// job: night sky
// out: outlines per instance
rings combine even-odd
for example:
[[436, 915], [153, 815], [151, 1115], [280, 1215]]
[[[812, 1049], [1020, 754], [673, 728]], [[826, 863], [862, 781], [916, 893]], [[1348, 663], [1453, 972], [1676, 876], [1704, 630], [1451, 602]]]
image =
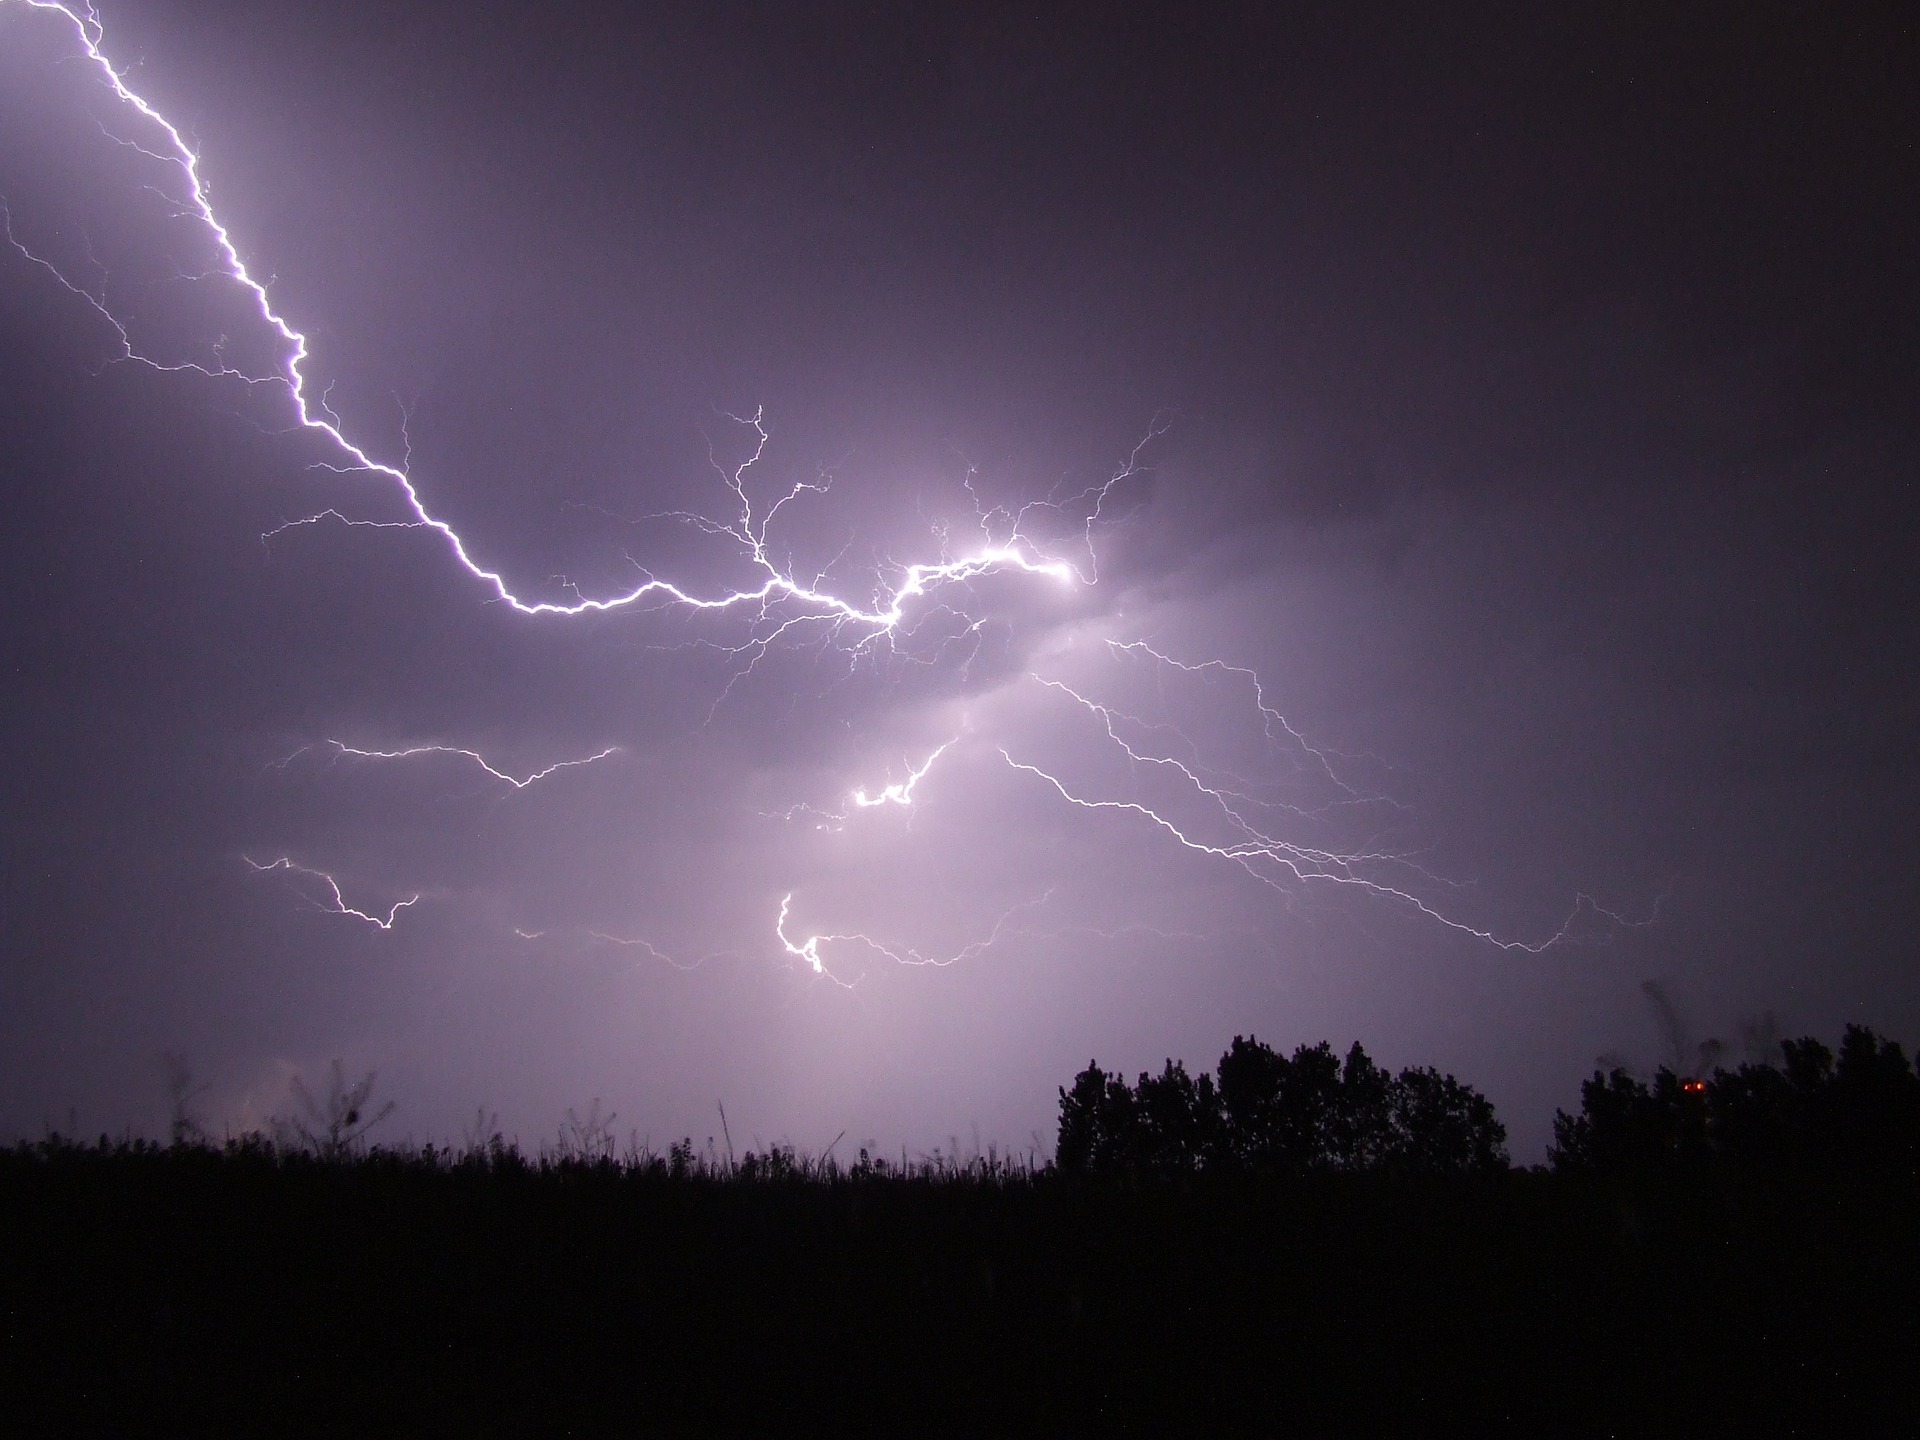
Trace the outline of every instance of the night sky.
[[[290, 351], [229, 277], [160, 128], [114, 98], [64, 12], [0, 0], [0, 186], [15, 247], [0, 246], [0, 1136], [164, 1130], [163, 1051], [187, 1056], [215, 1131], [261, 1125], [338, 1055], [400, 1103], [385, 1138], [457, 1138], [481, 1107], [530, 1144], [596, 1100], [653, 1145], [730, 1126], [736, 1145], [1051, 1148], [1057, 1087], [1085, 1065], [1209, 1067], [1236, 1032], [1281, 1045], [1358, 1039], [1388, 1065], [1436, 1064], [1485, 1090], [1529, 1162], [1602, 1052], [1649, 1070], [1668, 1054], [1640, 982], [1661, 980], [1692, 1037], [1728, 1037], [1770, 1011], [1789, 1035], [1860, 1022], [1920, 1040], [1920, 604], [1920, 30], [1901, 6], [1449, 6], [475, 5], [147, 0], [103, 5], [101, 51], [198, 152], [211, 206], [279, 315], [310, 342], [305, 389], [521, 602], [572, 606], [659, 579], [700, 600], [791, 581], [769, 604], [695, 610], [665, 591], [599, 614], [521, 613], [407, 510], [400, 487], [300, 419], [280, 376]], [[978, 573], [930, 583], [877, 623], [916, 565], [954, 564], [991, 548]], [[855, 805], [913, 777], [910, 804]]]

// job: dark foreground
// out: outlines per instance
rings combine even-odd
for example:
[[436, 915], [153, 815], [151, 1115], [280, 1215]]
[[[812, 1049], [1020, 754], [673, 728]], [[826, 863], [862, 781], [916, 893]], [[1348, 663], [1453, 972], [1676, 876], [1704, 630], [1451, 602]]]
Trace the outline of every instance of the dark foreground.
[[1175, 1433], [1207, 1430], [1307, 1436], [1422, 1432], [1645, 1435], [1913, 1433], [1920, 1312], [1920, 1191], [1910, 1182], [1801, 1177], [1623, 1185], [1532, 1173], [1426, 1186], [1361, 1179], [1120, 1187], [1039, 1175], [731, 1179], [602, 1166], [370, 1159], [334, 1164], [248, 1152], [31, 1148], [0, 1155], [0, 1433], [728, 1433], [769, 1421], [799, 1433]]

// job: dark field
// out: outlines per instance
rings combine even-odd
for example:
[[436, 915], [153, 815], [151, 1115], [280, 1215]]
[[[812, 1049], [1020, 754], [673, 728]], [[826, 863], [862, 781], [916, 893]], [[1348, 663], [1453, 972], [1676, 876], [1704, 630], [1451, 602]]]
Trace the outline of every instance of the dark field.
[[722, 1433], [768, 1422], [798, 1432], [1238, 1432], [1309, 1436], [1424, 1432], [1642, 1435], [1915, 1433], [1911, 1402], [1920, 1327], [1920, 1188], [1911, 1180], [1817, 1175], [1620, 1180], [1527, 1172], [1429, 1183], [1364, 1176], [1112, 1182], [978, 1166], [934, 1172], [671, 1172], [665, 1164], [530, 1163], [509, 1152], [324, 1161], [248, 1147], [73, 1147], [51, 1141], [0, 1155], [0, 1419], [9, 1433], [637, 1433], [656, 1428]]

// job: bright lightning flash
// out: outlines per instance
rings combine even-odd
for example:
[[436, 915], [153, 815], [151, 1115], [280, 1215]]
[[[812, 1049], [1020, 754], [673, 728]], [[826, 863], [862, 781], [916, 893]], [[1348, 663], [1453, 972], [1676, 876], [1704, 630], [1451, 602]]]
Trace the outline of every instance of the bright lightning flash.
[[957, 737], [942, 744], [932, 752], [919, 767], [911, 769], [905, 782], [892, 783], [870, 796], [864, 788], [856, 789], [850, 796], [855, 807], [863, 809], [874, 808], [890, 804], [910, 808], [913, 803], [913, 790], [932, 768], [936, 761], [957, 742]]
[[[865, 787], [857, 787], [847, 795], [854, 811], [876, 809], [891, 805], [912, 811], [915, 803], [914, 790], [939, 759], [957, 744], [960, 737], [956, 736], [935, 748], [918, 767], [909, 764], [907, 778], [903, 781], [889, 783], [877, 792], [868, 792]], [[814, 829], [838, 832], [852, 816], [852, 810], [828, 811], [807, 803], [800, 803], [782, 811], [762, 812], [763, 818], [775, 818], [790, 822], [803, 814], [815, 817]]]

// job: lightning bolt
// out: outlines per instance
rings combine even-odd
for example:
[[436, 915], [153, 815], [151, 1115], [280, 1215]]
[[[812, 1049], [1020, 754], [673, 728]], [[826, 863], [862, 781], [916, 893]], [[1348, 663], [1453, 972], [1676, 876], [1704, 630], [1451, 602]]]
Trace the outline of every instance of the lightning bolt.
[[362, 749], [331, 739], [326, 742], [335, 749], [335, 755], [376, 760], [401, 760], [427, 756], [455, 756], [468, 760], [490, 776], [518, 790], [524, 790], [559, 771], [586, 766], [620, 753], [620, 746], [610, 746], [588, 756], [556, 762], [521, 776], [500, 769], [475, 750], [443, 745], [424, 745], [395, 750]]
[[[1230, 862], [1264, 885], [1284, 892], [1310, 885], [1341, 887], [1407, 906], [1432, 921], [1502, 949], [1537, 954], [1590, 934], [1581, 922], [1597, 920], [1635, 929], [1653, 920], [1633, 920], [1584, 894], [1577, 895], [1565, 920], [1550, 936], [1533, 942], [1507, 938], [1447, 914], [1412, 889], [1383, 878], [1383, 872], [1400, 871], [1432, 884], [1446, 884], [1403, 853], [1376, 849], [1347, 850], [1292, 841], [1270, 832], [1253, 813], [1255, 807], [1276, 808], [1302, 818], [1324, 818], [1326, 813], [1253, 797], [1253, 781], [1144, 748], [1121, 732], [1127, 725], [1143, 732], [1165, 730], [1180, 738], [1191, 754], [1197, 748], [1177, 727], [1152, 725], [1094, 699], [1062, 681], [1031, 675], [1036, 684], [1066, 699], [1097, 721], [1108, 744], [1134, 769], [1162, 774], [1212, 818], [1222, 838], [1203, 838], [1196, 823], [1172, 817], [1166, 808], [1137, 799], [1085, 794], [1052, 771], [999, 748], [1000, 758], [1014, 771], [1040, 780], [1071, 807], [1133, 816], [1150, 824], [1181, 848], [1208, 858]], [[1313, 760], [1320, 774], [1341, 792], [1346, 804], [1376, 801], [1340, 778], [1326, 751], [1312, 746], [1266, 700], [1266, 689], [1254, 671], [1216, 661], [1193, 664], [1177, 661], [1142, 642], [1108, 642], [1114, 654], [1144, 655], [1177, 676], [1234, 675], [1248, 682], [1267, 740], [1284, 739]]]
[[[839, 557], [807, 578], [780, 557], [775, 528], [789, 509], [830, 488], [829, 478], [797, 482], [768, 501], [753, 480], [770, 442], [763, 411], [729, 417], [752, 434], [751, 454], [734, 466], [712, 463], [731, 504], [724, 517], [675, 511], [666, 515], [728, 547], [745, 565], [751, 584], [701, 592], [633, 563], [639, 579], [610, 593], [559, 599], [523, 596], [429, 505], [415, 481], [404, 425], [401, 463], [378, 460], [348, 429], [308, 378], [309, 339], [276, 310], [267, 284], [254, 276], [211, 201], [199, 155], [175, 125], [135, 91], [107, 54], [97, 12], [59, 0], [0, 0], [70, 28], [74, 50], [123, 109], [139, 138], [108, 135], [166, 173], [152, 189], [207, 238], [212, 263], [187, 278], [229, 288], [268, 339], [276, 358], [256, 370], [229, 364], [223, 339], [210, 358], [169, 359], [147, 354], [136, 341], [128, 317], [109, 304], [108, 285], [82, 285], [15, 235], [11, 215], [0, 201], [0, 236], [105, 321], [117, 339], [115, 359], [170, 373], [187, 372], [282, 397], [293, 426], [322, 440], [328, 455], [318, 469], [379, 480], [398, 501], [402, 520], [364, 519], [330, 507], [270, 530], [263, 540], [321, 524], [425, 531], [492, 600], [523, 616], [576, 616], [626, 610], [677, 609], [691, 615], [726, 615], [744, 625], [744, 640], [716, 647], [747, 662], [727, 687], [777, 644], [811, 638], [857, 659], [945, 613], [974, 635], [982, 624], [946, 601], [989, 574], [1025, 575], [1068, 587], [1098, 583], [1094, 536], [1119, 488], [1142, 471], [1142, 452], [1167, 426], [1158, 416], [1136, 447], [1100, 482], [1016, 507], [984, 502], [969, 471], [963, 484], [973, 500], [975, 532], [958, 538], [937, 525], [938, 558], [880, 564], [863, 595], [828, 583]], [[1140, 641], [1109, 643], [1115, 655], [1148, 661], [1170, 678], [1246, 685], [1268, 742], [1289, 750], [1336, 794], [1332, 803], [1309, 809], [1268, 798], [1275, 789], [1199, 761], [1199, 748], [1170, 726], [1187, 759], [1147, 743], [1156, 728], [1059, 680], [1034, 676], [1041, 686], [1093, 718], [1108, 745], [1135, 773], [1160, 775], [1206, 815], [1210, 831], [1144, 801], [1086, 790], [1002, 746], [997, 753], [1014, 772], [1042, 781], [1069, 807], [1122, 814], [1147, 823], [1188, 852], [1234, 864], [1265, 885], [1286, 891], [1309, 885], [1336, 886], [1411, 907], [1435, 922], [1505, 949], [1539, 953], [1571, 937], [1582, 915], [1630, 923], [1581, 895], [1560, 931], [1538, 943], [1509, 940], [1445, 914], [1412, 887], [1441, 883], [1402, 853], [1313, 845], [1277, 835], [1269, 811], [1318, 824], [1336, 807], [1390, 803], [1341, 780], [1332, 752], [1311, 746], [1273, 707], [1257, 674], [1222, 661], [1182, 662]], [[773, 931], [787, 955], [828, 976], [823, 949], [858, 948], [910, 965], [952, 964], [1002, 939], [1015, 907], [988, 936], [943, 959], [888, 945], [860, 933], [789, 936], [791, 892], [782, 901]], [[330, 741], [338, 754], [391, 761], [439, 754], [464, 759], [517, 791], [564, 769], [605, 760], [615, 749], [516, 775], [467, 748], [433, 745], [381, 752]], [[915, 805], [914, 788], [956, 741], [948, 741], [898, 783], [850, 794], [853, 810]], [[335, 911], [387, 929], [418, 894], [380, 915], [348, 907], [333, 877], [282, 858], [254, 870], [286, 870], [326, 882]], [[1035, 535], [1043, 511], [1078, 528], [1074, 560], [1065, 559]]]
[[[131, 88], [103, 49], [104, 30], [91, 7], [76, 11], [60, 0], [0, 0], [65, 20], [82, 54], [116, 98], [154, 132], [155, 148], [124, 142], [175, 172], [177, 193], [169, 196], [181, 214], [197, 221], [212, 240], [217, 265], [199, 278], [231, 281], [282, 349], [277, 369], [256, 375], [224, 363], [166, 362], [145, 355], [99, 293], [76, 284], [5, 229], [6, 238], [21, 255], [43, 268], [108, 322], [120, 341], [120, 358], [164, 371], [188, 371], [284, 392], [298, 428], [322, 436], [339, 457], [324, 468], [379, 477], [394, 489], [408, 518], [399, 522], [352, 520], [333, 509], [289, 523], [288, 528], [334, 519], [346, 524], [420, 529], [438, 535], [453, 560], [497, 600], [520, 614], [575, 616], [652, 604], [674, 604], [696, 612], [741, 611], [765, 626], [752, 643], [769, 645], [802, 624], [819, 624], [871, 640], [893, 634], [915, 603], [941, 589], [995, 572], [1015, 571], [1069, 583], [1093, 581], [1090, 553], [1087, 568], [1044, 554], [1019, 529], [1034, 508], [1060, 508], [1065, 502], [1052, 498], [1009, 513], [1004, 506], [981, 514], [981, 542], [957, 555], [905, 564], [867, 600], [849, 599], [826, 588], [823, 576], [806, 582], [774, 560], [768, 530], [788, 505], [826, 486], [802, 481], [768, 505], [757, 505], [746, 480], [769, 441], [761, 414], [731, 417], [752, 429], [758, 441], [748, 459], [722, 475], [737, 508], [726, 521], [682, 511], [680, 517], [709, 534], [734, 542], [760, 577], [755, 585], [703, 596], [643, 570], [640, 582], [613, 594], [563, 601], [525, 598], [513, 589], [503, 574], [479, 561], [453, 525], [431, 511], [406, 467], [378, 460], [349, 436], [323, 398], [313, 396], [306, 371], [309, 339], [274, 309], [268, 287], [250, 272], [227, 225], [216, 215], [201, 172], [201, 158], [173, 123]], [[1113, 488], [1137, 471], [1137, 450], [1107, 481], [1084, 492], [1088, 536]], [[992, 520], [1011, 515], [1011, 525], [996, 539]]]
[[[939, 759], [957, 744], [960, 737], [956, 736], [940, 745], [917, 767], [908, 762], [907, 778], [900, 782], [891, 782], [878, 791], [870, 793], [863, 787], [854, 788], [847, 796], [854, 810], [878, 809], [892, 804], [911, 811], [915, 803], [913, 792]], [[838, 832], [853, 815], [849, 810], [830, 811], [808, 803], [801, 803], [781, 811], [761, 812], [763, 817], [791, 822], [803, 814], [815, 817], [815, 830]]]
[[690, 961], [683, 960], [664, 950], [645, 938], [624, 936], [600, 930], [588, 930], [583, 932], [587, 939], [598, 944], [609, 945], [624, 949], [640, 951], [652, 959], [680, 971], [695, 971], [708, 961], [725, 957], [738, 956], [740, 952], [732, 950], [720, 950], [701, 955]]
[[783, 895], [773, 930], [785, 953], [805, 963], [814, 973], [850, 989], [857, 981], [842, 980], [829, 969], [820, 949], [824, 946], [857, 946], [868, 953], [903, 965], [943, 968], [977, 956], [1017, 932], [1009, 929], [1013, 917], [1047, 902], [1052, 891], [1043, 897], [1016, 905], [1003, 914], [987, 936], [966, 945], [956, 952], [943, 956], [923, 953], [916, 949], [887, 944], [861, 932], [814, 934], [798, 941], [786, 932], [794, 893]]
[[786, 955], [801, 961], [814, 972], [848, 989], [858, 982], [842, 980], [828, 969], [822, 946], [854, 946], [867, 953], [906, 966], [943, 968], [967, 961], [1013, 939], [1057, 939], [1080, 936], [1113, 940], [1142, 933], [1166, 940], [1182, 939], [1197, 941], [1207, 938], [1194, 932], [1166, 930], [1137, 921], [1113, 928], [1074, 926], [1044, 928], [1014, 923], [1018, 917], [1049, 905], [1056, 892], [1050, 888], [1044, 895], [1013, 905], [1000, 916], [987, 935], [950, 953], [936, 954], [885, 943], [860, 932], [814, 934], [797, 940], [786, 932], [794, 894], [782, 896], [774, 931]]
[[689, 962], [683, 961], [643, 937], [624, 936], [601, 930], [570, 927], [560, 931], [543, 929], [533, 930], [514, 925], [509, 932], [520, 941], [530, 943], [555, 940], [564, 936], [594, 946], [609, 946], [642, 952], [647, 957], [677, 970], [690, 971], [697, 969], [708, 960], [739, 953], [732, 951], [717, 951]]
[[297, 864], [285, 856], [267, 863], [257, 862], [243, 855], [243, 859], [255, 872], [264, 873], [282, 871], [316, 878], [326, 885], [332, 904], [319, 907], [334, 913], [362, 920], [384, 931], [391, 931], [400, 911], [417, 903], [422, 897], [417, 893], [393, 905], [384, 917], [349, 906], [335, 877], [328, 872]]
[[1349, 801], [1361, 804], [1383, 804], [1400, 808], [1390, 797], [1359, 791], [1338, 773], [1334, 763], [1335, 752], [1312, 744], [1276, 709], [1267, 703], [1265, 684], [1253, 669], [1214, 659], [1191, 664], [1170, 657], [1144, 641], [1126, 642], [1107, 640], [1109, 651], [1115, 655], [1144, 656], [1166, 670], [1190, 676], [1228, 676], [1244, 682], [1250, 688], [1254, 706], [1269, 745], [1277, 749], [1291, 748], [1311, 759], [1318, 774], [1338, 789]]
[[856, 789], [850, 797], [854, 806], [861, 809], [875, 808], [891, 804], [911, 809], [914, 789], [932, 768], [937, 760], [958, 741], [957, 736], [936, 748], [919, 767], [910, 768], [906, 781], [889, 784], [871, 796], [864, 788]]

